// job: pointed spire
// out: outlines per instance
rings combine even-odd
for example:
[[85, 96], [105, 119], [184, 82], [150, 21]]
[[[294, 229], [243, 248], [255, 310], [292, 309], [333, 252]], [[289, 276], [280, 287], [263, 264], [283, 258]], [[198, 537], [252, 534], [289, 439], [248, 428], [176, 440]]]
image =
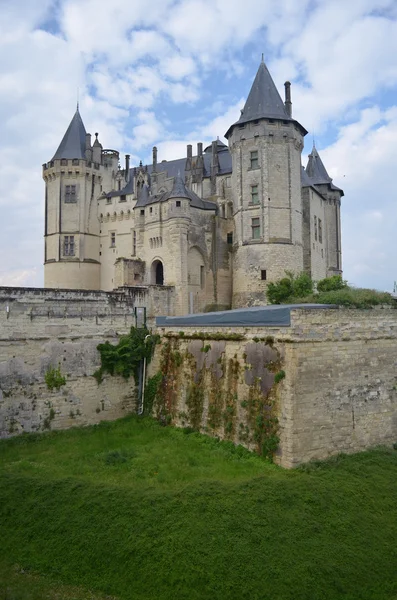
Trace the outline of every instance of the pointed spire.
[[190, 198], [189, 193], [181, 176], [180, 171], [178, 171], [178, 173], [174, 180], [174, 184], [171, 192], [169, 197], [172, 198]]
[[329, 176], [325, 167], [318, 153], [313, 139], [313, 147], [312, 151], [309, 155], [308, 163], [306, 168], [306, 172], [308, 176], [311, 180], [313, 184], [328, 184], [332, 182], [332, 180]]
[[61, 142], [52, 160], [61, 159], [85, 159], [86, 141], [86, 132], [77, 104], [77, 109]]
[[262, 61], [259, 66], [257, 73], [238, 123], [244, 123], [262, 118], [275, 118], [288, 120], [290, 118], [285, 109], [284, 103], [264, 62]]

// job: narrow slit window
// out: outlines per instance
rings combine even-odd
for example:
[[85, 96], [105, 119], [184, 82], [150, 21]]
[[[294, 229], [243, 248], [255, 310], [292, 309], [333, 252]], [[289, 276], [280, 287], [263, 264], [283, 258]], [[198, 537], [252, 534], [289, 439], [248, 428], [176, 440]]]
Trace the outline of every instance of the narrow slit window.
[[261, 272], [261, 280], [264, 281], [267, 279], [267, 271], [262, 269]]
[[318, 238], [317, 222], [317, 218], [318, 217], [314, 216], [314, 237], [316, 242]]
[[318, 235], [319, 243], [322, 243], [322, 223], [321, 219], [318, 219]]

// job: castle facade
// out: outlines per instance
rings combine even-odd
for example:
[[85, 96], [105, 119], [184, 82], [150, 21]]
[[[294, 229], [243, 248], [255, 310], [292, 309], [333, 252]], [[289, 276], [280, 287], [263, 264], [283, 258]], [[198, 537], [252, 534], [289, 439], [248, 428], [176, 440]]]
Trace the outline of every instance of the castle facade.
[[45, 189], [45, 288], [109, 290], [143, 286], [172, 286], [175, 291], [175, 306], [169, 307], [169, 314], [183, 314], [218, 308], [235, 308], [266, 303], [266, 285], [284, 276], [286, 270], [298, 273], [305, 270], [315, 281], [341, 272], [341, 241], [340, 208], [343, 191], [333, 184], [314, 146], [305, 169], [300, 163], [306, 129], [292, 116], [290, 82], [285, 82], [285, 101], [281, 98], [266, 66], [262, 60], [239, 120], [226, 131], [227, 146], [218, 139], [205, 148], [200, 142], [194, 155], [192, 145], [187, 146], [186, 157], [171, 161], [158, 161], [157, 149], [153, 148], [152, 164], [130, 167], [130, 156], [126, 155], [124, 168], [120, 168], [118, 151], [103, 148], [96, 133], [93, 143], [77, 110], [52, 160], [42, 166]]

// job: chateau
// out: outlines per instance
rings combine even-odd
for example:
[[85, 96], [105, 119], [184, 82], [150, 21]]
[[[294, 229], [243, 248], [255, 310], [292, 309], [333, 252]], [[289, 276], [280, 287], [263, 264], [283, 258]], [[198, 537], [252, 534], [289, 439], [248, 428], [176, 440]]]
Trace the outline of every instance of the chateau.
[[281, 98], [266, 66], [262, 60], [239, 120], [231, 125], [225, 135], [228, 147], [218, 139], [206, 147], [198, 142], [196, 153], [188, 144], [186, 157], [171, 161], [158, 161], [157, 148], [153, 148], [152, 164], [130, 167], [130, 156], [126, 154], [124, 169], [120, 168], [118, 151], [103, 148], [96, 133], [93, 143], [83, 124], [78, 108], [52, 160], [42, 166], [45, 188], [45, 287], [52, 288], [111, 291], [133, 287], [170, 286], [174, 290], [175, 304], [169, 312], [177, 315], [217, 308], [243, 307], [266, 303], [267, 282], [281, 278], [287, 270], [295, 272], [307, 271], [314, 280], [341, 273], [341, 244], [340, 205], [343, 191], [334, 185], [314, 146], [305, 169], [300, 163], [306, 129], [292, 116], [291, 83], [285, 82], [285, 102]]

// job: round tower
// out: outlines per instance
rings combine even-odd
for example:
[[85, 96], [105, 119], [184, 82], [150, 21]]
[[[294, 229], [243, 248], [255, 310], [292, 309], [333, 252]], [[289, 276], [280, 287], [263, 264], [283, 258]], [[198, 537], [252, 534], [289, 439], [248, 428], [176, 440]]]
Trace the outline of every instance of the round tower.
[[235, 229], [235, 243], [233, 261], [233, 308], [266, 303], [266, 289], [269, 282], [280, 279], [286, 270], [297, 273], [303, 270], [302, 210], [301, 185], [301, 154], [303, 147], [303, 139], [307, 132], [291, 115], [290, 83], [286, 82], [286, 100], [284, 104], [266, 66], [262, 60], [239, 120], [230, 127], [226, 134], [233, 161], [232, 182]]
[[100, 289], [99, 234], [99, 224], [96, 208], [96, 200], [100, 194], [103, 168], [97, 140], [91, 148], [90, 135], [86, 131], [78, 108], [52, 160], [43, 165], [43, 178], [45, 182], [45, 251], [44, 264], [45, 288], [80, 289]]

